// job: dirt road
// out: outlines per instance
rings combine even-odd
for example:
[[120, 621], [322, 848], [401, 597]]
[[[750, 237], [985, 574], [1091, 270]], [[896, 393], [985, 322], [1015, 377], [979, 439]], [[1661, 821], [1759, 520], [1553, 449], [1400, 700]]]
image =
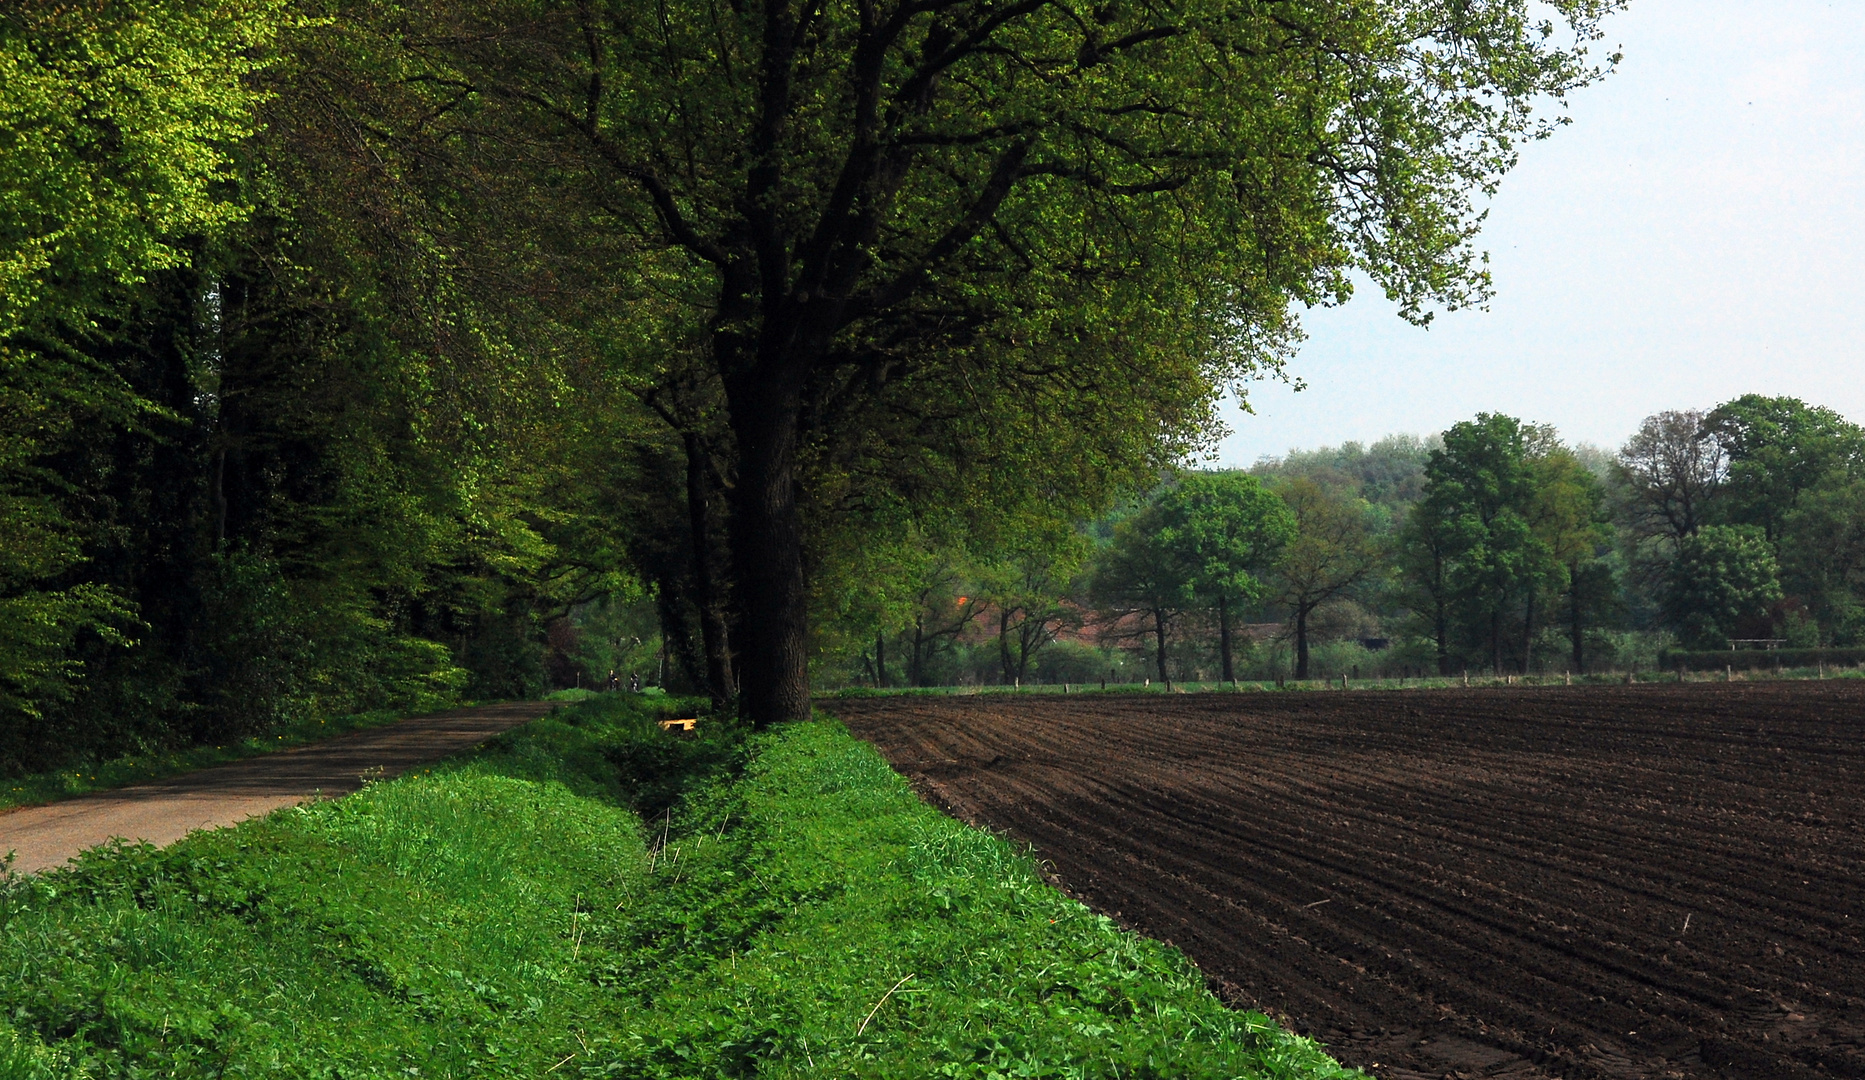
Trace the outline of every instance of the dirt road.
[[13, 872], [33, 872], [65, 863], [80, 851], [117, 837], [166, 845], [194, 831], [228, 825], [316, 797], [333, 797], [357, 790], [367, 778], [386, 777], [466, 749], [550, 711], [552, 702], [518, 702], [453, 710], [341, 736], [326, 741], [163, 780], [0, 814], [0, 853], [16, 852]]
[[1865, 681], [1597, 688], [1231, 695], [878, 698], [825, 704], [956, 815], [1029, 840], [1074, 893], [1131, 926], [1184, 948], [1230, 1001], [1271, 1011], [1324, 1041], [1340, 1060], [1391, 1080], [1496, 1077], [1524, 1080], [1804, 1080], [1865, 1075]]

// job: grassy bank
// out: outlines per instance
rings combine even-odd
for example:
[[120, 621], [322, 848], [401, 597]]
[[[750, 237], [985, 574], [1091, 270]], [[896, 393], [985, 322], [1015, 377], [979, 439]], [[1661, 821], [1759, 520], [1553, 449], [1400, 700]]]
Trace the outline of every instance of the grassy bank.
[[1319, 1077], [1344, 1075], [1309, 1043], [1219, 1005], [1177, 953], [1126, 933], [1046, 886], [1027, 857], [922, 805], [874, 752], [828, 721], [745, 739], [726, 731], [682, 741], [654, 730], [641, 701], [608, 699], [529, 726], [475, 755], [329, 803], [196, 837], [163, 852], [134, 847], [95, 853], [74, 870], [9, 882], [0, 905], [0, 1076], [511, 1076], [1044, 1076]]

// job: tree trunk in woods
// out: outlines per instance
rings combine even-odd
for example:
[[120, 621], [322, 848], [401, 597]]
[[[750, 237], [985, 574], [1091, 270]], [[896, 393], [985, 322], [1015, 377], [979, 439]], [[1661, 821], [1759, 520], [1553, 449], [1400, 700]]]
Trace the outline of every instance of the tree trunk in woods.
[[703, 660], [696, 655], [686, 614], [691, 597], [670, 589], [662, 589], [659, 595], [657, 606], [662, 632], [663, 645], [660, 651], [659, 670], [654, 685], [666, 688], [666, 662], [670, 652], [680, 672], [691, 686], [697, 687], [703, 678]]
[[212, 484], [212, 496], [215, 517], [214, 540], [214, 549], [216, 553], [223, 553], [226, 548], [228, 536], [228, 501], [226, 493], [227, 447], [222, 443], [215, 456]]
[[1167, 634], [1166, 621], [1162, 610], [1154, 609], [1156, 640], [1157, 645], [1156, 654], [1157, 671], [1160, 681], [1169, 688], [1170, 680], [1168, 675], [1166, 647], [1167, 643]]
[[1583, 629], [1580, 572], [1577, 561], [1570, 569], [1570, 626], [1572, 653], [1572, 668], [1577, 673], [1584, 673]]
[[1435, 600], [1434, 627], [1438, 674], [1443, 677], [1451, 676], [1452, 671], [1448, 648], [1448, 620], [1447, 607], [1442, 598]]
[[1528, 593], [1523, 634], [1523, 653], [1521, 661], [1521, 672], [1524, 676], [1530, 673], [1534, 621], [1535, 613], [1535, 597], [1534, 590], [1531, 586]]
[[1024, 622], [1020, 626], [1018, 656], [1016, 670], [1016, 675], [1019, 682], [1028, 676], [1028, 661], [1041, 641], [1044, 630], [1039, 625], [1036, 629], [1036, 637], [1031, 636], [1030, 618], [1026, 615]]
[[713, 543], [710, 476], [707, 466], [707, 452], [703, 442], [695, 432], [687, 431], [683, 435], [686, 464], [687, 499], [694, 560], [694, 575], [705, 665], [707, 692], [716, 706], [722, 706], [737, 693], [733, 678], [725, 600]]
[[795, 453], [801, 404], [802, 366], [793, 364], [794, 375], [734, 371], [724, 379], [738, 454], [738, 473], [728, 534], [738, 590], [735, 598], [741, 615], [739, 662], [740, 712], [757, 727], [810, 718], [811, 701], [807, 668], [807, 591], [802, 538], [796, 503]]
[[889, 684], [886, 663], [886, 652], [884, 635], [877, 633], [876, 640], [875, 657], [877, 676], [877, 688], [886, 688]]
[[1297, 680], [1306, 680], [1309, 675], [1310, 657], [1307, 627], [1307, 621], [1311, 608], [1298, 605], [1296, 613], [1296, 638], [1297, 660], [1295, 676]]
[[923, 686], [923, 648], [925, 641], [923, 622], [923, 617], [916, 617], [910, 656], [907, 685], [914, 687]]
[[1010, 615], [1009, 610], [1000, 610], [1000, 624], [998, 640], [1002, 673], [1002, 682], [1007, 685], [1020, 678], [1021, 674], [1020, 666], [1013, 666], [1008, 639]]
[[1492, 611], [1490, 618], [1490, 640], [1492, 656], [1492, 675], [1499, 676], [1501, 673], [1502, 639], [1500, 619], [1500, 609]]
[[1218, 610], [1220, 626], [1220, 644], [1222, 679], [1226, 682], [1235, 682], [1231, 629], [1228, 614], [1227, 599], [1221, 594], [1218, 598]]

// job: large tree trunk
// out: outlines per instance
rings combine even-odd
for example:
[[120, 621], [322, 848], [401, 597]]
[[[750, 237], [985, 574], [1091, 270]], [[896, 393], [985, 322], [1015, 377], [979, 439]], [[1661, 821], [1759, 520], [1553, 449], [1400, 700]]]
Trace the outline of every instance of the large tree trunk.
[[732, 670], [725, 599], [714, 549], [711, 507], [711, 487], [706, 448], [696, 432], [683, 432], [688, 509], [693, 552], [695, 588], [705, 662], [706, 690], [716, 706], [723, 706], [736, 692]]
[[1311, 608], [1298, 604], [1296, 612], [1296, 638], [1297, 660], [1295, 676], [1296, 680], [1306, 680], [1309, 675], [1310, 657], [1307, 625], [1307, 621]]
[[801, 378], [738, 376], [726, 380], [739, 463], [729, 529], [736, 584], [735, 596], [742, 619], [738, 657], [741, 714], [759, 727], [810, 717], [811, 702], [807, 666], [807, 593], [803, 547], [796, 502], [795, 458]]
[[1220, 626], [1221, 673], [1223, 681], [1235, 683], [1232, 638], [1226, 597], [1219, 595], [1218, 600], [1218, 611]]
[[1169, 688], [1170, 684], [1167, 663], [1167, 634], [1166, 619], [1161, 609], [1154, 609], [1156, 641], [1156, 661], [1159, 680]]

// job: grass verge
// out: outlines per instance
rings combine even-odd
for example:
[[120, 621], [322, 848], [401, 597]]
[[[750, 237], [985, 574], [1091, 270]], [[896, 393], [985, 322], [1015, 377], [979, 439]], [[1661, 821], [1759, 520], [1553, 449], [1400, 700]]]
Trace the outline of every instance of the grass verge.
[[1139, 683], [1101, 685], [1097, 683], [1028, 684], [1019, 687], [995, 684], [896, 688], [848, 687], [818, 692], [818, 698], [834, 700], [881, 697], [1011, 695], [1115, 695], [1191, 693], [1323, 692], [1341, 690], [1396, 690], [1519, 687], [1650, 685], [1654, 684], [1761, 681], [1813, 681], [1843, 679], [1865, 679], [1865, 667], [1828, 667], [1735, 670], [1727, 679], [1724, 670], [1680, 672], [1676, 670], [1591, 672], [1582, 674], [1480, 674], [1399, 678], [1354, 678], [1343, 684], [1341, 677], [1275, 681]]
[[1172, 949], [1128, 934], [1047, 886], [1026, 854], [925, 807], [873, 751], [832, 721], [801, 724], [749, 738], [720, 725], [704, 737], [680, 740], [655, 729], [644, 700], [595, 701], [506, 735], [482, 751], [330, 803], [287, 811], [157, 851], [143, 846], [99, 850], [71, 870], [6, 882], [0, 904], [0, 1076], [570, 1076], [647, 1078], [852, 1076], [1321, 1078], [1348, 1076], [1314, 1047], [1259, 1016], [1229, 1011], [1207, 993], [1197, 970]]

